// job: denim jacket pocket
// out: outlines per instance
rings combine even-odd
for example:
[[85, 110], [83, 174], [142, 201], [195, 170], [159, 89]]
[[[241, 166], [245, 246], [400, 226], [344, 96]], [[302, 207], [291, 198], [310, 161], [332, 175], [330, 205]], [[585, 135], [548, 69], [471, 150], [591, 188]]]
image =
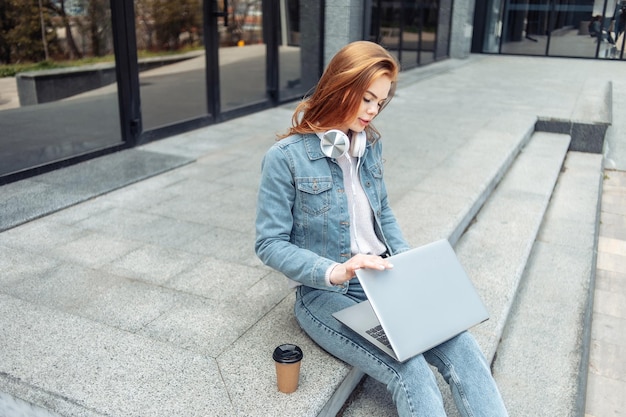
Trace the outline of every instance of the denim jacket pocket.
[[322, 214], [330, 209], [331, 200], [329, 190], [333, 188], [332, 177], [324, 177], [314, 178], [308, 177], [306, 178], [296, 178], [296, 185], [298, 192], [299, 203], [302, 211], [310, 215], [316, 216]]
[[383, 176], [383, 162], [379, 162], [369, 167], [369, 171], [375, 179], [380, 180], [382, 180]]

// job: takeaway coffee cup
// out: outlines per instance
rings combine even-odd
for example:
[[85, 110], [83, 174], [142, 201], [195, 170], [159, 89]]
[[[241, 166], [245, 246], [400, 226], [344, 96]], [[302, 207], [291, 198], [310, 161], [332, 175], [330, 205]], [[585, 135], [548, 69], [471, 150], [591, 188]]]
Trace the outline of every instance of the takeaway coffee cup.
[[291, 344], [283, 344], [275, 348], [273, 355], [273, 358], [275, 362], [277, 381], [278, 391], [285, 393], [292, 393], [298, 388], [300, 367], [303, 356], [302, 350], [298, 346]]

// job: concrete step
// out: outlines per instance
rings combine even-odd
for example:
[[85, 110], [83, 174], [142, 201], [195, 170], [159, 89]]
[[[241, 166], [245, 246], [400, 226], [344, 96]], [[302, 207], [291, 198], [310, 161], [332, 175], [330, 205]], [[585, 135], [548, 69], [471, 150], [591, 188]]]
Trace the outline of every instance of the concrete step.
[[[332, 415], [343, 404], [342, 398], [360, 378], [358, 373], [319, 350], [298, 328], [292, 315], [293, 295], [284, 290], [282, 277], [261, 267], [252, 252], [254, 191], [261, 155], [267, 148], [268, 134], [290, 118], [293, 109], [279, 108], [149, 144], [142, 150], [180, 157], [147, 171], [147, 177], [157, 172], [166, 172], [94, 200], [92, 193], [53, 199], [52, 211], [71, 206], [54, 215], [39, 218], [51, 211], [13, 212], [18, 222], [28, 223], [0, 234], [0, 347], [0, 408], [16, 396], [16, 405], [32, 403], [52, 415], [74, 416], [267, 415]], [[564, 131], [584, 133], [578, 124], [599, 124], [572, 116], [587, 113], [583, 107], [569, 105], [587, 97], [587, 88], [562, 88], [557, 95], [543, 73], [533, 81], [511, 84], [495, 61], [488, 65], [450, 72], [451, 77], [438, 79], [436, 89], [428, 79], [402, 89], [376, 123], [390, 140], [385, 146], [390, 197], [408, 238], [414, 246], [444, 236], [456, 242], [530, 136], [537, 118], [528, 121], [523, 114], [544, 115], [543, 120], [563, 121]], [[306, 350], [300, 389], [290, 396], [276, 393], [270, 351], [283, 341], [295, 341]], [[51, 186], [34, 181], [30, 188], [62, 191], [58, 176]], [[30, 194], [18, 190], [8, 198], [27, 202], [43, 192]], [[512, 71], [523, 81], [530, 66], [520, 66]], [[202, 264], [188, 273], [180, 273], [183, 268], [197, 264], [200, 255]], [[216, 257], [226, 272], [212, 268]], [[224, 275], [238, 277], [225, 286]], [[518, 113], [513, 115], [499, 114], [507, 108]], [[602, 98], [605, 90], [590, 88]], [[133, 173], [131, 183], [143, 178]], [[108, 272], [112, 264], [118, 277]], [[220, 324], [206, 326], [210, 319]], [[390, 415], [385, 408], [379, 415]]]
[[[2, 390], [19, 399], [63, 416], [145, 415], [146, 410], [153, 416], [176, 414], [173, 409], [184, 409], [196, 415], [261, 416], [269, 415], [328, 416], [336, 415], [363, 377], [362, 373], [333, 358], [314, 344], [299, 328], [293, 317], [293, 293], [289, 293], [219, 355], [209, 354], [191, 345], [171, 341], [162, 343], [145, 334], [134, 333], [53, 308], [7, 296], [0, 300], [2, 323], [0, 337], [7, 351], [15, 354], [4, 358], [10, 373], [0, 375]], [[482, 276], [481, 265], [471, 254], [506, 250], [501, 240], [482, 241], [491, 232], [498, 231], [509, 241], [508, 246], [519, 246], [519, 228], [524, 225], [523, 214], [540, 212], [549, 192], [538, 192], [538, 185], [553, 177], [560, 167], [558, 161], [548, 157], [568, 148], [562, 135], [536, 134], [527, 147], [536, 120], [512, 115], [504, 115], [486, 125], [399, 199], [396, 213], [407, 228], [407, 237], [414, 245], [443, 236], [458, 244], [459, 255], [472, 276]], [[298, 343], [305, 353], [299, 390], [289, 396], [276, 392], [271, 352], [276, 345], [286, 342]], [[502, 328], [497, 323], [507, 312], [506, 304], [512, 300], [509, 280], [486, 297], [494, 318], [482, 326], [478, 337], [486, 352]], [[389, 415], [394, 409], [384, 391], [375, 385], [372, 391], [352, 402], [343, 415]], [[505, 215], [499, 227], [491, 228], [487, 207], [495, 215]], [[475, 235], [477, 249], [460, 236], [475, 217], [466, 235]], [[479, 289], [493, 288], [494, 275], [485, 275], [486, 283], [476, 282]], [[361, 398], [376, 399], [379, 394], [382, 400], [360, 407]], [[97, 369], [97, 374], [82, 378], [81, 369]], [[178, 394], [180, 386], [191, 387], [183, 397]], [[29, 357], [43, 358], [35, 369]], [[506, 271], [518, 271], [506, 261]], [[501, 195], [499, 203], [492, 202], [492, 196]], [[22, 257], [16, 252], [12, 255], [18, 261]], [[20, 332], [19, 328], [30, 328], [30, 332]], [[373, 383], [368, 380], [365, 389]]]
[[393, 202], [394, 210], [407, 240], [415, 247], [445, 237], [454, 245], [500, 181], [518, 155], [521, 149], [529, 142], [537, 119], [516, 114], [502, 114], [479, 129], [453, 153], [443, 160], [409, 191], [403, 194], [399, 200]]
[[559, 416], [585, 416], [585, 398], [594, 285], [602, 180], [602, 155], [570, 152], [540, 233], [532, 251], [520, 291], [514, 304], [493, 365], [493, 371], [503, 394], [508, 400], [512, 415], [523, 417], [540, 415]]
[[[336, 415], [362, 377], [362, 373], [333, 358], [316, 346], [299, 328], [292, 315], [293, 293], [290, 293], [220, 355], [208, 358], [201, 352], [171, 343], [159, 343], [147, 337], [120, 330], [43, 306], [37, 308], [9, 297], [2, 302], [7, 317], [21, 311], [17, 319], [8, 320], [16, 325], [38, 330], [15, 337], [20, 332], [4, 325], [5, 337], [16, 356], [7, 358], [18, 380], [5, 376], [5, 383], [16, 396], [64, 415], [141, 415], [142, 410], [152, 410], [152, 415], [170, 415], [171, 407], [182, 407], [180, 401], [192, 402], [200, 414], [219, 410], [221, 415], [297, 415], [301, 416]], [[444, 236], [455, 242], [493, 192], [502, 192], [503, 186], [498, 184], [505, 173], [518, 169], [522, 178], [529, 177], [535, 190], [535, 178], [551, 177], [536, 160], [525, 167], [509, 169], [513, 161], [517, 167], [526, 155], [540, 154], [542, 141], [534, 140], [516, 161], [519, 152], [528, 142], [536, 120], [515, 115], [503, 115], [483, 127], [398, 201], [396, 213], [406, 227], [407, 238], [414, 244]], [[275, 392], [271, 352], [276, 345], [285, 342], [299, 343], [305, 353], [299, 391], [288, 396]], [[157, 410], [152, 408], [155, 391], [159, 398], [171, 388], [164, 379], [155, 376], [150, 384], [141, 383], [156, 362], [162, 374], [179, 373], [185, 363], [192, 364], [206, 376], [199, 381], [196, 373], [183, 372], [176, 384], [195, 387], [184, 397], [171, 401]], [[50, 350], [27, 355], [47, 358], [38, 369], [28, 369], [29, 361], [19, 359], [24, 346], [37, 350], [49, 345]], [[79, 368], [91, 369], [100, 363], [101, 377], [89, 377], [89, 387], [76, 391], [81, 382]], [[499, 327], [485, 327], [482, 344], [496, 338]], [[58, 349], [58, 334], [70, 337], [72, 349]], [[130, 407], [123, 398], [130, 389], [134, 399]], [[124, 384], [111, 384], [111, 375], [119, 375]], [[476, 230], [482, 223], [481, 214], [469, 230]], [[162, 363], [162, 357], [176, 358], [171, 364]], [[96, 339], [80, 338], [80, 334], [97, 335]], [[543, 199], [536, 197], [527, 199], [535, 205]], [[493, 307], [498, 317], [503, 315], [502, 308]], [[534, 212], [533, 208], [525, 207], [521, 212]], [[496, 206], [495, 212], [508, 212]], [[519, 192], [509, 192], [514, 198]]]
[[[256, 416], [274, 415], [335, 416], [363, 377], [363, 373], [333, 358], [319, 348], [299, 329], [292, 312], [293, 293], [261, 320], [248, 332], [236, 342], [231, 350], [221, 357], [244, 358], [225, 362], [230, 364], [224, 374], [228, 386], [239, 387], [231, 399], [245, 415]], [[396, 214], [406, 228], [405, 233], [407, 239], [414, 244], [443, 237], [453, 240], [458, 238], [494, 189], [515, 158], [531, 137], [535, 119], [510, 114], [494, 119], [477, 132], [462, 146], [440, 164], [410, 192], [405, 194], [394, 206]], [[302, 365], [300, 389], [288, 397], [266, 389], [273, 379], [271, 366], [259, 366], [267, 361], [268, 354], [277, 344], [286, 342], [299, 344], [306, 354]], [[231, 377], [240, 383], [228, 383]], [[220, 360], [220, 368], [227, 366]], [[251, 345], [258, 348], [250, 350]]]
[[[227, 407], [221, 399], [228, 394], [223, 390], [215, 361], [201, 354], [115, 328], [92, 320], [34, 304], [0, 293], [0, 315], [2, 322], [0, 330], [3, 352], [4, 372], [0, 373], [3, 391], [27, 403], [36, 404], [38, 410], [51, 410], [50, 414], [25, 414], [35, 416], [78, 416], [91, 417], [114, 416], [176, 416], [183, 410], [185, 415], [234, 415], [232, 407]], [[189, 389], [179, 389], [182, 385]]]
[[[489, 196], [470, 226], [460, 238], [456, 246], [456, 251], [467, 272], [472, 278], [490, 312], [490, 320], [472, 329], [488, 361], [492, 362], [519, 286], [522, 275], [556, 183], [570, 142], [570, 137], [566, 135], [538, 132], [533, 135], [529, 145], [524, 148], [502, 180]], [[391, 398], [381, 383], [368, 379], [343, 412], [342, 417], [357, 416], [397, 415]], [[445, 382], [439, 377], [440, 386], [448, 415], [458, 416]]]

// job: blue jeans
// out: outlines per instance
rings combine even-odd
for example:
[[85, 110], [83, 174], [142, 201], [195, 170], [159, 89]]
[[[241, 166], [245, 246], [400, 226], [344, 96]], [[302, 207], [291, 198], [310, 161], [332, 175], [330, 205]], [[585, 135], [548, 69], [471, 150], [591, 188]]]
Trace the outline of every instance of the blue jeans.
[[359, 369], [384, 384], [391, 394], [400, 417], [416, 416], [429, 417], [445, 416], [443, 400], [434, 375], [428, 364], [435, 366], [451, 388], [454, 401], [462, 416], [508, 416], [501, 397], [484, 356], [472, 335], [465, 332], [444, 343], [402, 363], [397, 362], [335, 319], [331, 313], [367, 299], [356, 277], [350, 283], [348, 293], [344, 294], [301, 286], [297, 290], [295, 308], [295, 315], [302, 329], [321, 347], [334, 356]]

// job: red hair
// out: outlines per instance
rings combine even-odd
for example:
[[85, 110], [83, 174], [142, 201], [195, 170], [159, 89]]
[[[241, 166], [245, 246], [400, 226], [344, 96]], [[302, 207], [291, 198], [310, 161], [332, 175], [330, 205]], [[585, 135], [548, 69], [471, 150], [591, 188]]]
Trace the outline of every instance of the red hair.
[[[350, 121], [356, 114], [367, 90], [374, 81], [382, 76], [388, 76], [392, 83], [388, 98], [380, 109], [380, 112], [393, 96], [399, 70], [399, 66], [394, 58], [381, 46], [375, 43], [367, 41], [358, 41], [349, 44], [342, 48], [332, 59], [319, 81], [313, 94], [302, 101], [297, 107], [292, 118], [292, 126], [282, 138], [295, 134], [311, 133], [333, 129]], [[369, 139], [374, 134], [378, 136], [377, 131], [371, 124], [365, 128]]]

